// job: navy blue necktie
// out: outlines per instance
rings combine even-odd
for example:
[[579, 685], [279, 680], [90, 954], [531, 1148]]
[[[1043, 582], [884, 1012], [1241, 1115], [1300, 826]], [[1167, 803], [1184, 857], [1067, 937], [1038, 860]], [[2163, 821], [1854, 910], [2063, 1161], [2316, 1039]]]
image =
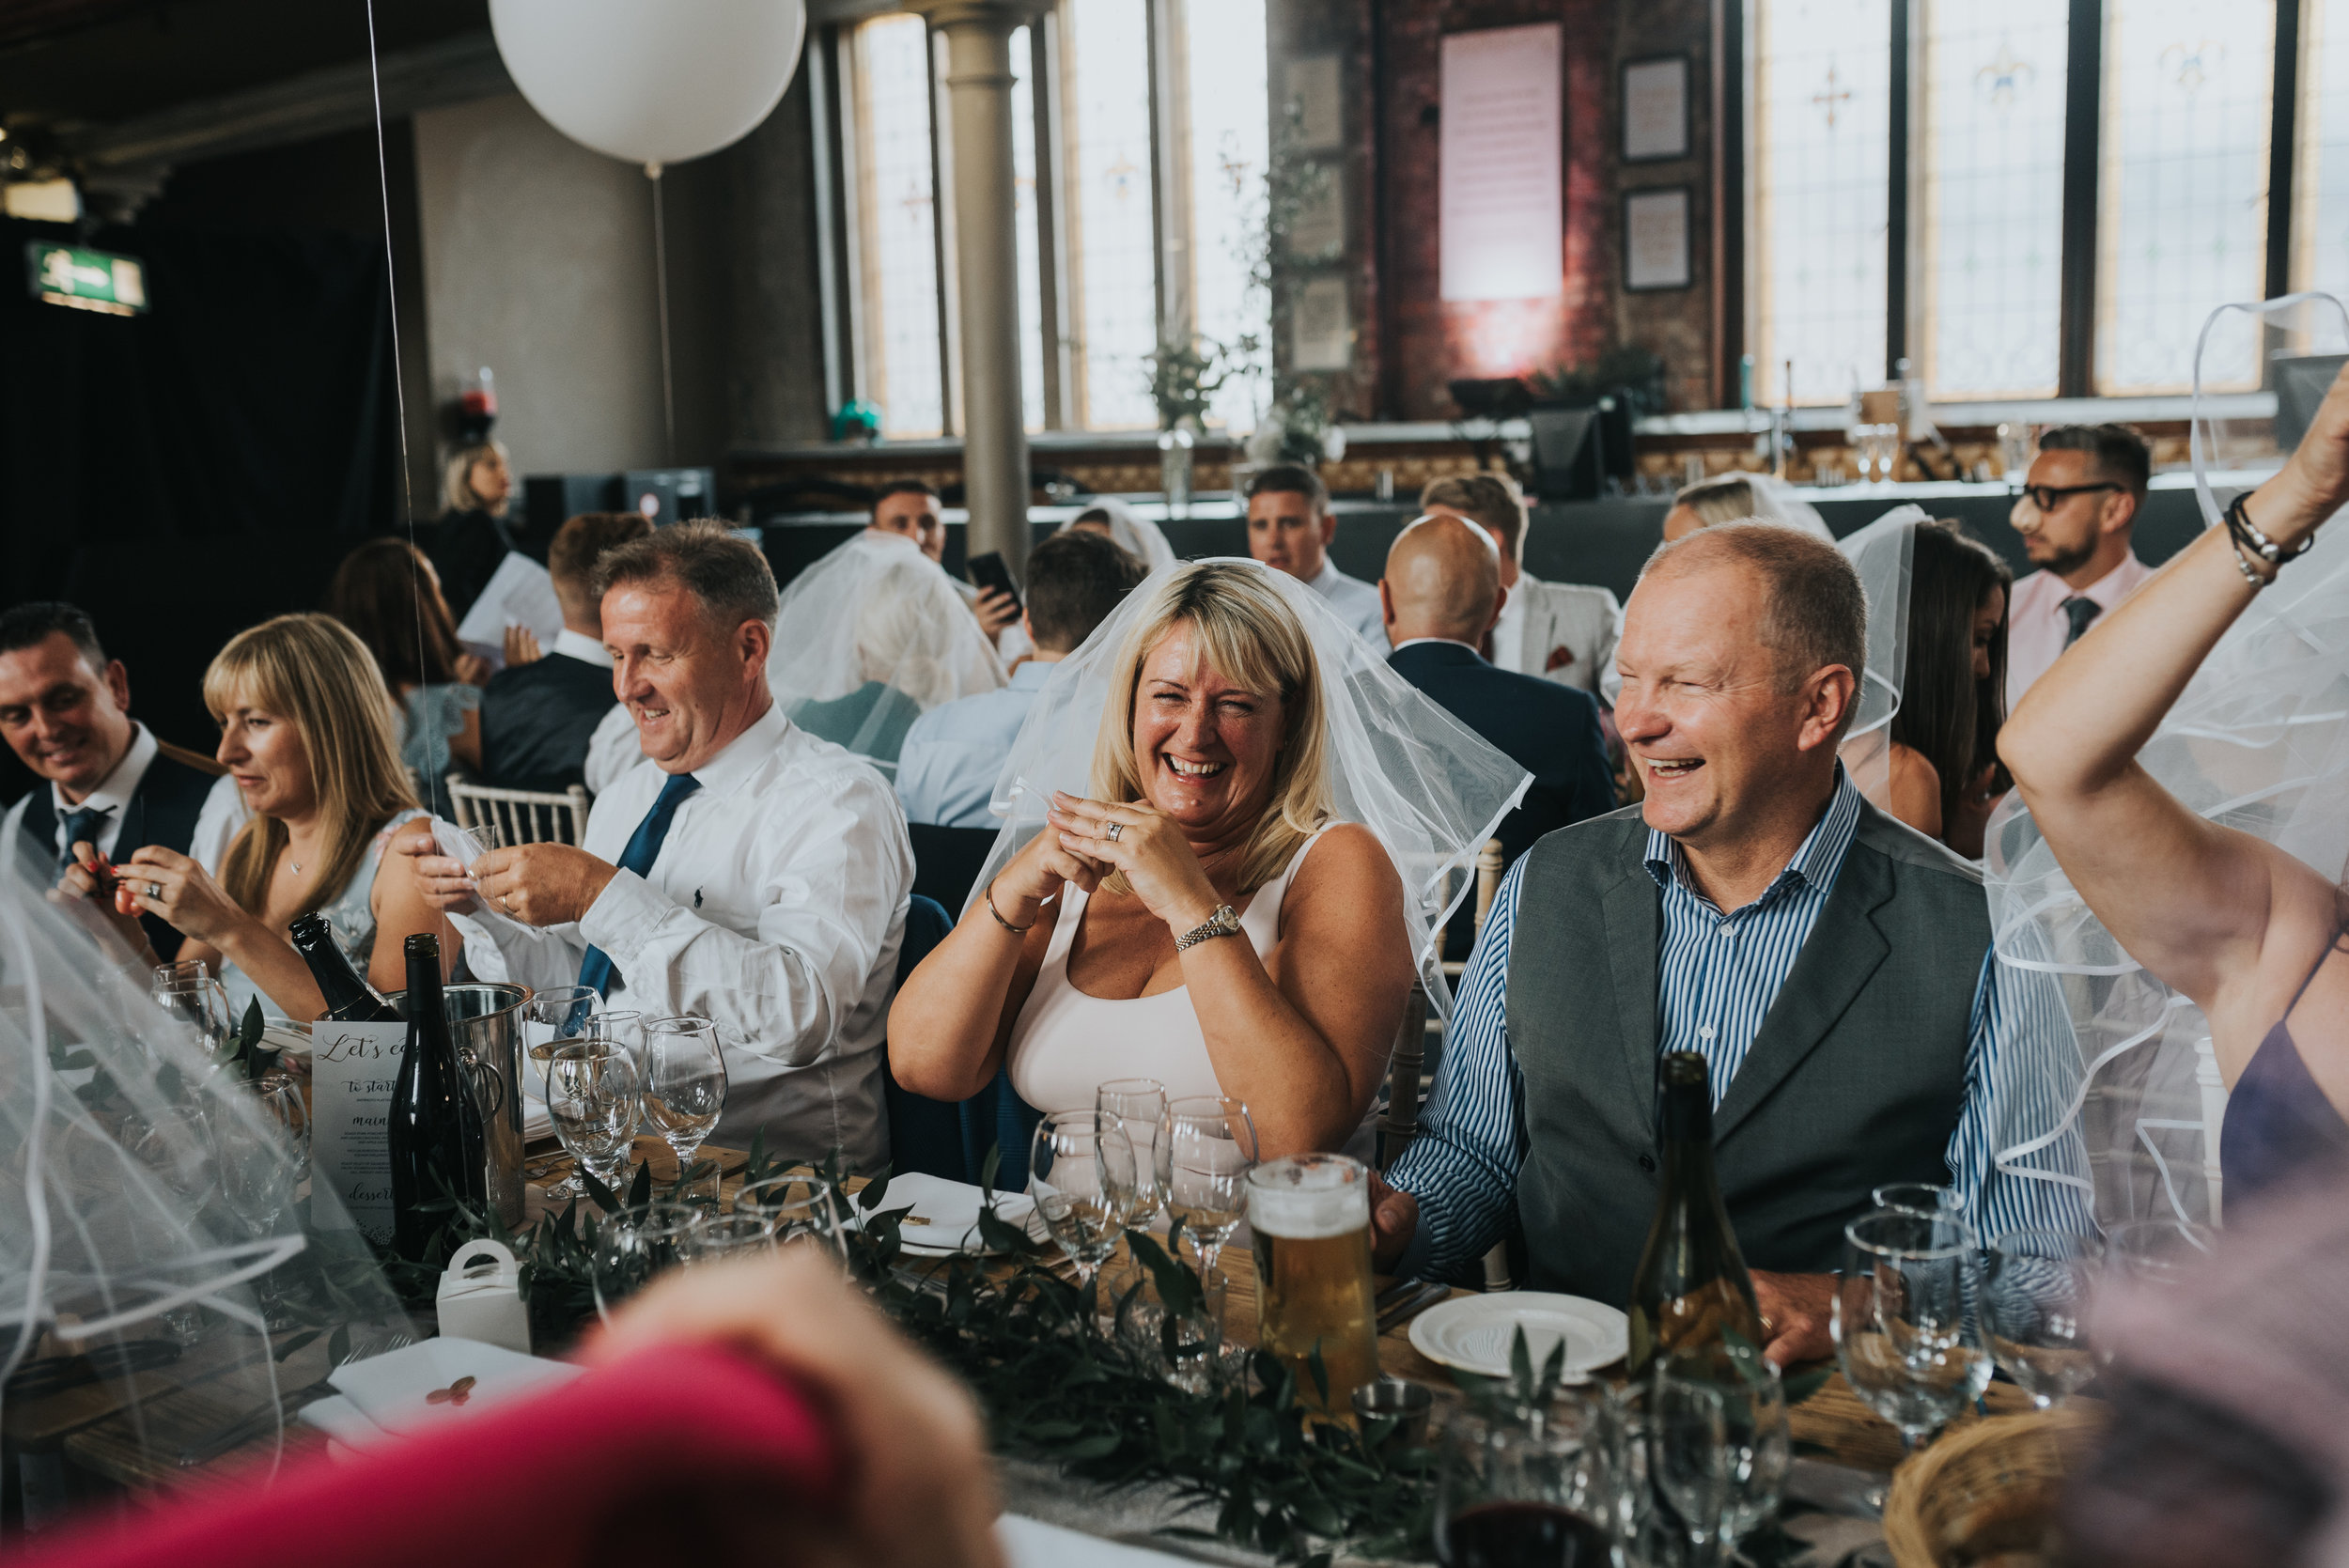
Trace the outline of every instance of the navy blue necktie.
[[2092, 621], [2101, 613], [2104, 606], [2084, 596], [2076, 596], [2063, 599], [2060, 607], [2069, 620], [2069, 628], [2064, 645], [2067, 649], [2080, 638]]
[[84, 807], [68, 812], [62, 820], [54, 876], [61, 877], [73, 863], [72, 846], [78, 842], [90, 842], [95, 849], [100, 826], [111, 814], [111, 808], [98, 809]]
[[[677, 774], [668, 777], [658, 799], [635, 831], [617, 862], [620, 869], [647, 877], [669, 832], [677, 809], [684, 799], [701, 787], [698, 780], [690, 774]], [[606, 995], [616, 972], [613, 961], [600, 948], [590, 946], [583, 956], [577, 984]]]

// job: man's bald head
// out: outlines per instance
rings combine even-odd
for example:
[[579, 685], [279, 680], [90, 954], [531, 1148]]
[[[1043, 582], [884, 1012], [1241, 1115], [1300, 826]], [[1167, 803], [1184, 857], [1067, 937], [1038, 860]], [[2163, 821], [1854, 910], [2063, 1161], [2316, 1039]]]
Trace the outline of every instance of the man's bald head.
[[1453, 515], [1423, 516], [1407, 526], [1390, 550], [1381, 584], [1390, 643], [1394, 645], [1415, 638], [1440, 638], [1475, 645], [1495, 623], [1502, 601], [1499, 550], [1489, 531]]

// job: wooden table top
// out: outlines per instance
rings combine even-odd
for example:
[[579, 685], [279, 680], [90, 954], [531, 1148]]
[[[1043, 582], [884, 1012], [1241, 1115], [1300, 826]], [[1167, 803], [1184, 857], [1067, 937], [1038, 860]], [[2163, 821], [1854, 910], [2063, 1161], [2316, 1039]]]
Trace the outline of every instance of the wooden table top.
[[[264, 1404], [269, 1391], [268, 1372], [252, 1354], [252, 1340], [199, 1343], [172, 1366], [139, 1375], [137, 1422], [120, 1409], [120, 1384], [93, 1385], [8, 1405], [5, 1436], [11, 1444], [27, 1449], [61, 1448], [77, 1462], [127, 1486], [196, 1490], [212, 1489], [278, 1456], [278, 1444], [265, 1437], [202, 1465], [180, 1468], [158, 1461], [176, 1440], [212, 1429]], [[1903, 1453], [1895, 1429], [1867, 1409], [1838, 1374], [1789, 1415], [1797, 1451], [1858, 1468], [1889, 1472]], [[1258, 1285], [1252, 1254], [1245, 1249], [1225, 1249], [1219, 1263], [1227, 1279], [1225, 1334], [1233, 1343], [1255, 1343]], [[1455, 1387], [1451, 1372], [1423, 1357], [1409, 1343], [1408, 1322], [1380, 1336], [1378, 1349], [1383, 1373], [1446, 1390]], [[280, 1389], [298, 1389], [326, 1374], [323, 1341], [313, 1343], [275, 1368]], [[647, 1135], [637, 1140], [636, 1158], [651, 1165], [657, 1184], [675, 1180], [676, 1158], [661, 1139]], [[701, 1153], [720, 1163], [723, 1203], [730, 1203], [748, 1157], [743, 1151], [706, 1148]], [[288, 1458], [324, 1448], [322, 1434], [290, 1417], [285, 1427], [283, 1454]], [[1985, 1403], [1991, 1415], [2029, 1410], [2029, 1399], [2010, 1384], [1993, 1384]], [[537, 1180], [528, 1187], [524, 1222], [534, 1221], [550, 1207]], [[534, 1173], [550, 1177], [568, 1161], [542, 1156], [533, 1161]], [[1955, 1431], [1980, 1418], [1969, 1413], [1949, 1430]]]

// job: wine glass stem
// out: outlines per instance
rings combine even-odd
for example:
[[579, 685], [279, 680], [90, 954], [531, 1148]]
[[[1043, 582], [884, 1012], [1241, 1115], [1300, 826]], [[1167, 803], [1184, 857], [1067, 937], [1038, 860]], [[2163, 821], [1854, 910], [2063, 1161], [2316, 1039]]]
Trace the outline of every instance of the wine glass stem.
[[1203, 1282], [1213, 1277], [1221, 1249], [1221, 1241], [1198, 1240], [1198, 1250], [1200, 1265], [1200, 1275]]

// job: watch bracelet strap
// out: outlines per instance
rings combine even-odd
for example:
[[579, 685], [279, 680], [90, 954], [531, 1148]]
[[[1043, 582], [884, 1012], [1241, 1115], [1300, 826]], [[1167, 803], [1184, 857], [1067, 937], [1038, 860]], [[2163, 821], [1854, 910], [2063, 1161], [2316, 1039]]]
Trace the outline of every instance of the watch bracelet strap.
[[1238, 935], [1240, 931], [1236, 913], [1229, 904], [1219, 906], [1206, 922], [1175, 939], [1178, 954], [1201, 942], [1217, 938]]

